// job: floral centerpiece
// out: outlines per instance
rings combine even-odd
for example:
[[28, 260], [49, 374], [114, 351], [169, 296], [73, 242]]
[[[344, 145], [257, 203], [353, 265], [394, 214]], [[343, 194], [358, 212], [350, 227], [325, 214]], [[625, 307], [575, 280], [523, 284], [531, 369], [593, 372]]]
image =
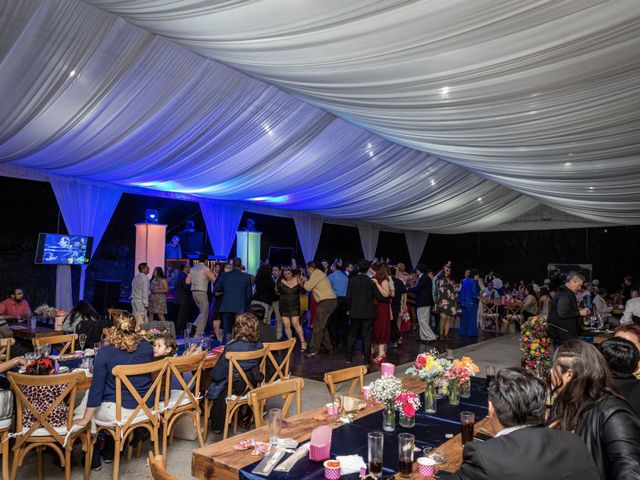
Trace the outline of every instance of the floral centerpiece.
[[[470, 357], [463, 357], [459, 360], [455, 360], [452, 364], [460, 366], [467, 369], [470, 377], [475, 375], [479, 372], [479, 368]], [[470, 379], [460, 385], [460, 398], [469, 398], [471, 394], [471, 384]]]
[[522, 366], [533, 373], [541, 377], [546, 376], [549, 372], [551, 367], [552, 349], [552, 342], [547, 333], [547, 320], [546, 316], [532, 316], [527, 321], [522, 323], [521, 329], [520, 348], [523, 353]]
[[416, 411], [421, 407], [421, 403], [418, 395], [413, 392], [404, 389], [396, 398], [394, 402], [394, 406], [400, 413], [400, 418], [399, 422], [401, 426], [408, 428], [415, 426], [415, 417]]
[[153, 343], [157, 337], [163, 336], [166, 332], [166, 330], [155, 329], [151, 328], [153, 329], [144, 330], [140, 330], [138, 333], [144, 337], [149, 343], [153, 344]]
[[388, 431], [395, 431], [395, 413], [393, 409], [394, 403], [399, 394], [402, 392], [402, 384], [401, 380], [394, 376], [383, 376], [371, 383], [369, 388], [371, 396], [376, 400], [385, 403], [385, 408], [383, 414], [383, 430]]
[[33, 313], [43, 321], [45, 321], [48, 323], [53, 323], [55, 317], [57, 312], [57, 308], [47, 305], [49, 304], [43, 304], [36, 308]]
[[462, 384], [470, 381], [470, 374], [468, 369], [462, 364], [460, 360], [454, 360], [453, 364], [445, 373], [443, 377], [446, 383], [443, 386], [443, 390], [448, 392], [449, 398], [449, 403], [453, 405], [458, 405], [460, 398], [460, 388]]
[[436, 349], [431, 351], [419, 354], [416, 358], [414, 364], [405, 371], [406, 374], [414, 376], [426, 382], [425, 395], [425, 411], [428, 413], [436, 413], [436, 387], [441, 386], [444, 374], [451, 366], [451, 362], [445, 358], [439, 357]]

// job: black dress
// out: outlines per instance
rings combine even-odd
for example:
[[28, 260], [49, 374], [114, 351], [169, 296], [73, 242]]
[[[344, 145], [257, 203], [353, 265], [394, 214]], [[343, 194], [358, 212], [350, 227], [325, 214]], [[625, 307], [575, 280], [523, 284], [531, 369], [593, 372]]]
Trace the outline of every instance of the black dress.
[[292, 288], [289, 287], [280, 280], [277, 284], [277, 291], [280, 297], [279, 302], [279, 308], [281, 316], [290, 317], [300, 316], [300, 295], [304, 292], [301, 286], [297, 284]]

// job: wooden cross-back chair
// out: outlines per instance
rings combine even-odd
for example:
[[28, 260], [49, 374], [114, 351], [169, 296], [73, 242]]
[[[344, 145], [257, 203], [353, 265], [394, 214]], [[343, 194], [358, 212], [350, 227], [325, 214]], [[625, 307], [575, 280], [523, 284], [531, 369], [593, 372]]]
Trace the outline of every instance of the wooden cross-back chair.
[[[104, 422], [94, 417], [94, 421], [98, 432], [103, 430], [112, 436], [115, 443], [113, 467], [113, 479], [118, 480], [121, 451], [126, 442], [127, 437], [137, 428], [144, 428], [149, 431], [154, 447], [155, 454], [159, 455], [158, 433], [160, 420], [158, 411], [161, 388], [165, 379], [167, 364], [165, 360], [159, 360], [154, 362], [143, 364], [115, 366], [111, 371], [115, 378], [116, 400], [116, 410], [115, 421]], [[130, 377], [146, 374], [151, 375], [153, 379], [152, 385], [142, 396], [131, 382]], [[128, 410], [122, 408], [122, 395], [125, 390], [132, 395], [137, 403], [135, 409]], [[153, 407], [147, 406], [147, 401], [153, 397]]]
[[361, 391], [364, 385], [364, 377], [367, 372], [367, 367], [362, 365], [325, 373], [324, 381], [333, 400], [335, 396], [335, 390], [336, 384], [344, 383], [350, 380], [352, 381], [347, 394], [352, 396], [355, 392], [355, 389], [359, 382]]
[[262, 386], [253, 390], [248, 394], [249, 402], [254, 414], [256, 428], [264, 426], [264, 413], [266, 400], [280, 396], [284, 399], [282, 410], [283, 419], [287, 417], [291, 404], [295, 397], [296, 403], [296, 414], [302, 413], [301, 402], [301, 397], [304, 386], [304, 380], [300, 378], [296, 378]]
[[[499, 330], [500, 321], [499, 308], [500, 305], [498, 301], [481, 298], [482, 318], [482, 329], [486, 331], [494, 331], [497, 333]], [[492, 323], [492, 327], [487, 328], [487, 325], [491, 325]]]
[[[261, 349], [244, 352], [229, 352], [225, 353], [225, 358], [229, 361], [227, 390], [223, 438], [227, 439], [230, 420], [234, 420], [234, 435], [237, 431], [237, 415], [239, 410], [242, 405], [248, 405], [248, 393], [261, 385], [261, 382], [254, 384], [250, 381], [246, 373], [238, 362], [253, 360], [259, 360], [259, 370], [264, 378], [265, 372], [265, 362], [267, 347]], [[207, 431], [213, 400], [205, 397], [205, 415], [204, 419], [205, 437], [206, 438]], [[234, 372], [238, 375], [240, 380], [245, 383], [244, 391], [239, 395], [234, 393]]]
[[[295, 337], [288, 340], [277, 342], [266, 342], [262, 345], [267, 348], [265, 371], [268, 375], [273, 367], [273, 371], [269, 378], [265, 378], [264, 384], [269, 384], [278, 381], [283, 381], [289, 379], [290, 369], [290, 360], [296, 341]], [[276, 355], [280, 355], [280, 359], [276, 358]]]
[[512, 301], [505, 305], [504, 316], [502, 321], [505, 325], [506, 334], [510, 334], [510, 327], [512, 323], [516, 323], [521, 324], [523, 321], [523, 302], [519, 301]]
[[[166, 359], [167, 364], [165, 381], [164, 402], [162, 413], [163, 430], [162, 437], [162, 453], [166, 458], [167, 452], [167, 438], [173, 435], [173, 428], [176, 420], [185, 415], [191, 416], [198, 436], [200, 447], [204, 446], [201, 425], [200, 390], [202, 369], [208, 352], [202, 352], [186, 356], [170, 357]], [[177, 380], [180, 389], [171, 389], [172, 377]], [[192, 376], [189, 382], [185, 381], [183, 372], [192, 372]]]
[[149, 477], [153, 480], [178, 480], [178, 477], [169, 474], [166, 470], [166, 461], [164, 457], [160, 455], [155, 455], [150, 451], [148, 455], [148, 461], [147, 463], [149, 471]]
[[11, 359], [11, 347], [15, 344], [15, 340], [12, 338], [0, 338], [0, 362], [5, 362]]
[[[86, 460], [85, 465], [85, 480], [89, 479], [93, 445], [91, 440], [90, 425], [79, 427], [73, 424], [78, 382], [86, 377], [84, 373], [78, 372], [56, 375], [26, 375], [8, 372], [9, 382], [16, 398], [16, 432], [18, 432], [13, 448], [14, 456], [10, 479], [15, 480], [17, 470], [23, 463], [26, 455], [32, 450], [36, 450], [38, 462], [38, 479], [42, 480], [44, 476], [43, 453], [45, 447], [49, 447], [58, 455], [61, 464], [65, 470], [65, 479], [69, 480], [71, 476], [71, 452], [76, 439], [80, 439]], [[51, 388], [63, 387], [62, 393], [41, 413], [26, 397], [21, 387]], [[68, 413], [65, 426], [55, 428], [48, 419], [49, 415], [64, 401], [68, 406]], [[29, 428], [24, 427], [24, 415], [23, 410], [29, 413], [36, 419]]]
[[33, 347], [38, 347], [49, 344], [50, 345], [57, 350], [59, 355], [62, 355], [66, 353], [73, 353], [75, 350], [75, 343], [78, 336], [77, 334], [65, 334], [61, 335], [56, 335], [41, 337], [36, 337], [32, 339]]

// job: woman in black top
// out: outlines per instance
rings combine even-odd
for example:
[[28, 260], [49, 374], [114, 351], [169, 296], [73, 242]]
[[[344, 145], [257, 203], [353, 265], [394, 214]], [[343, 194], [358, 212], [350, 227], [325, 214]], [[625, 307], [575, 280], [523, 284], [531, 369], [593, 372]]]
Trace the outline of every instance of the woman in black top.
[[280, 296], [279, 307], [285, 332], [288, 339], [292, 338], [292, 333], [291, 326], [293, 325], [301, 343], [301, 352], [305, 352], [307, 348], [307, 343], [305, 342], [304, 331], [300, 323], [300, 297], [305, 291], [300, 285], [297, 278], [293, 277], [291, 268], [285, 267], [282, 271], [282, 275], [277, 284], [277, 292]]
[[640, 420], [613, 383], [612, 375], [603, 356], [593, 345], [577, 340], [571, 340], [564, 343], [555, 351], [551, 376], [552, 383], [556, 396], [551, 413], [551, 427], [576, 433], [584, 441], [595, 460], [602, 478], [606, 480], [640, 480]]

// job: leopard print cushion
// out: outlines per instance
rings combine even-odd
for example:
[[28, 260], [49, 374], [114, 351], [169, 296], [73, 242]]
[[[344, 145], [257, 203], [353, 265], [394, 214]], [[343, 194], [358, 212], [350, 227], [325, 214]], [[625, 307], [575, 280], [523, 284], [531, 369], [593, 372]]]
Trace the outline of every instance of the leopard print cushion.
[[[67, 385], [35, 386], [23, 386], [19, 386], [24, 395], [39, 413], [44, 413], [49, 407], [62, 393]], [[69, 409], [68, 405], [63, 401], [54, 408], [47, 418], [47, 421], [54, 427], [62, 427], [66, 425]], [[23, 428], [30, 428], [36, 421], [36, 417], [23, 406]]]

